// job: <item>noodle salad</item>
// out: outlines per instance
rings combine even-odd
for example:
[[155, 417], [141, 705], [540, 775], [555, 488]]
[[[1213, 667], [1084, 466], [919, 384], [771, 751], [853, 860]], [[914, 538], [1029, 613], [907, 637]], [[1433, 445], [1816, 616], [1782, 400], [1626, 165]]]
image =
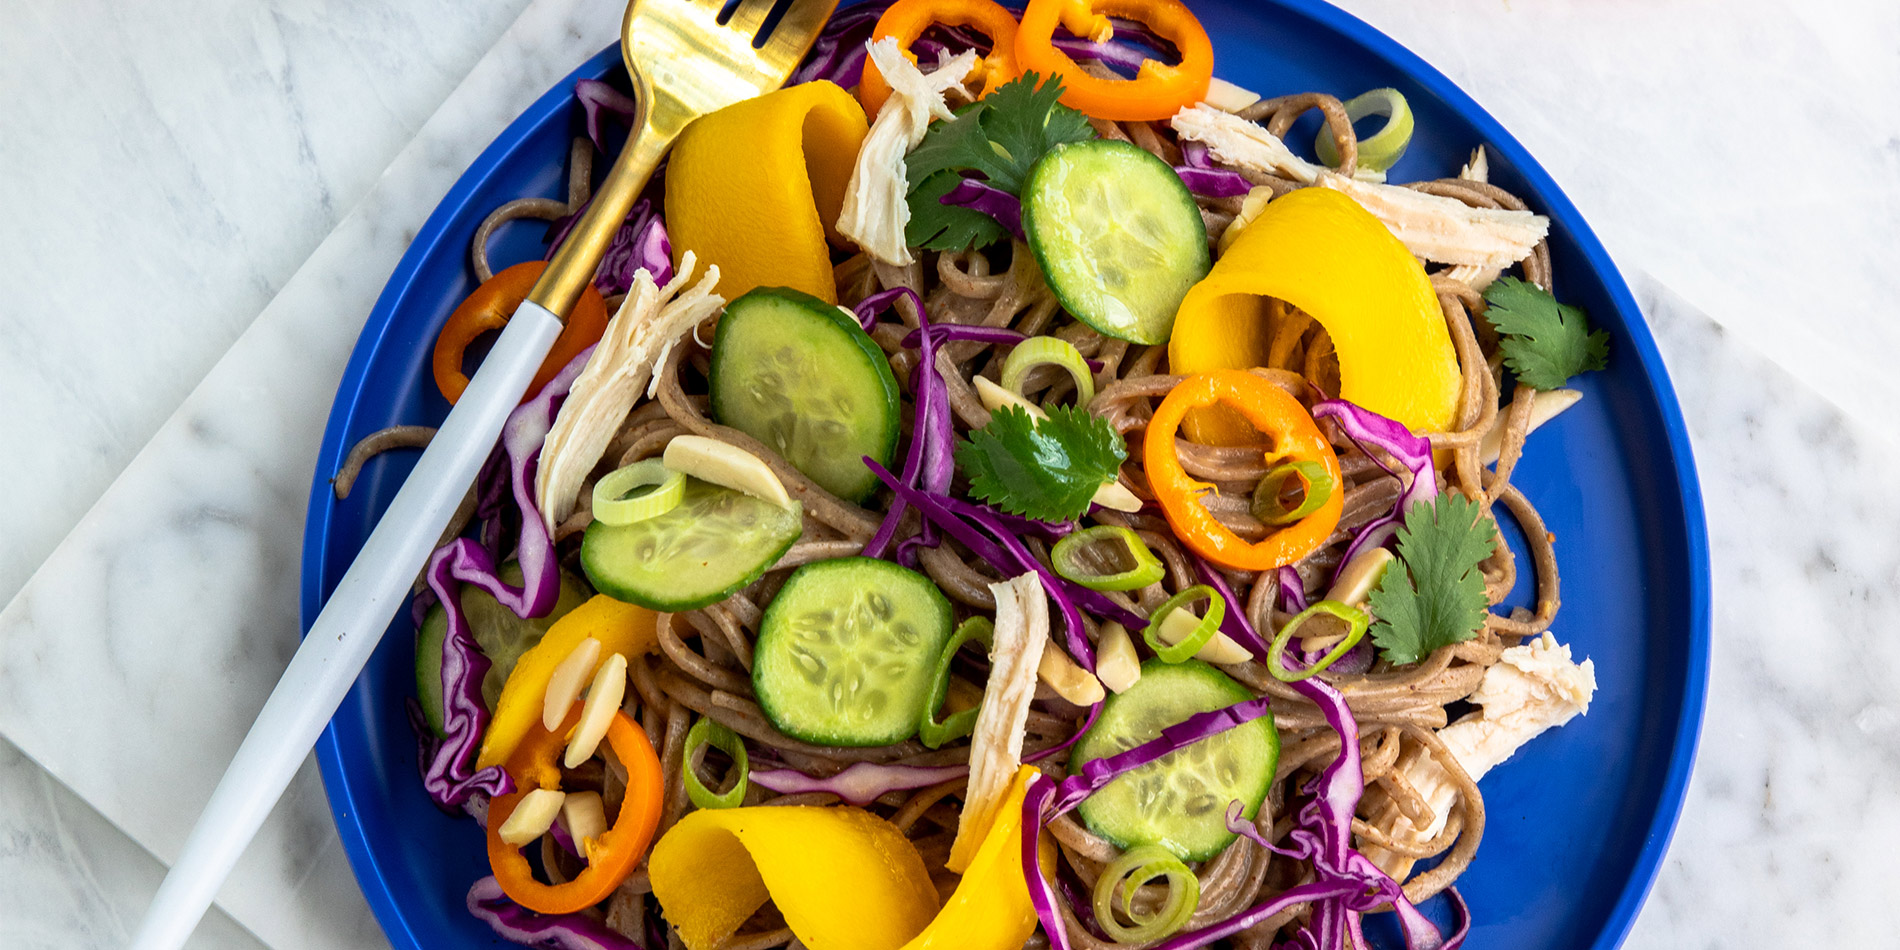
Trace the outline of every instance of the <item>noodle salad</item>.
[[[1392, 913], [1410, 950], [1460, 946], [1471, 921], [1455, 887], [1486, 829], [1480, 778], [1528, 741], [1588, 710], [1594, 669], [1551, 635], [1560, 595], [1555, 540], [1511, 477], [1530, 432], [1581, 398], [1565, 383], [1608, 359], [1607, 337], [1552, 294], [1547, 219], [1489, 180], [1482, 145], [1455, 178], [1388, 183], [1415, 123], [1398, 90], [1262, 96], [1218, 78], [1206, 30], [1178, 0], [896, 0], [842, 11], [787, 87], [701, 118], [684, 133], [620, 232], [418, 586], [414, 725], [426, 794], [482, 825], [492, 874], [470, 883], [467, 909], [511, 942], [563, 950], [1232, 947], [1366, 948], [1365, 915]], [[611, 84], [579, 83], [588, 134], [572, 142], [566, 199], [523, 198], [495, 209], [473, 241], [477, 288], [439, 332], [431, 369], [445, 399], [461, 395], [468, 349], [507, 320], [546, 264], [494, 265], [489, 240], [511, 220], [547, 221], [550, 255], [590, 198], [594, 167], [618, 151], [634, 104]], [[359, 442], [336, 480], [343, 495], [367, 458], [431, 435], [405, 426]], [[1529, 565], [1502, 540], [1500, 514], [1522, 529]], [[1535, 580], [1530, 606], [1505, 606], [1522, 570]], [[1452, 924], [1441, 929], [1417, 905], [1442, 893]]]

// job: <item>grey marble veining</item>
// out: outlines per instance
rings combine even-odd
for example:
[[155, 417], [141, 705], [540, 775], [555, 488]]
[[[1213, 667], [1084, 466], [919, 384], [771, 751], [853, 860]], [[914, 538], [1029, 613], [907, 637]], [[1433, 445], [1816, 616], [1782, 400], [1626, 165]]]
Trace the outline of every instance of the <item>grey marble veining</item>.
[[[124, 945], [144, 908], [144, 896], [156, 888], [165, 866], [126, 837], [104, 817], [32, 763], [10, 743], [0, 739], [0, 945], [12, 950], [116, 950]], [[264, 945], [215, 907], [187, 943], [187, 950], [264, 950]]]
[[1708, 512], [1713, 565], [1714, 651], [1700, 752], [1680, 826], [1655, 890], [1628, 945], [1633, 948], [1891, 946], [1900, 932], [1900, 903], [1891, 899], [1892, 855], [1900, 852], [1900, 643], [1892, 634], [1900, 599], [1900, 501], [1891, 488], [1900, 453], [1651, 279], [1636, 287], [1674, 378], [1693, 440]]
[[63, 0], [56, 6], [28, 2], [0, 8], [0, 200], [10, 223], [0, 230], [0, 261], [7, 261], [7, 288], [0, 300], [0, 444], [32, 450], [0, 452], [0, 487], [33, 489], [31, 504], [0, 504], [0, 603], [9, 598], [321, 241], [358, 201], [528, 0], [372, 2], [197, 0], [151, 4]]

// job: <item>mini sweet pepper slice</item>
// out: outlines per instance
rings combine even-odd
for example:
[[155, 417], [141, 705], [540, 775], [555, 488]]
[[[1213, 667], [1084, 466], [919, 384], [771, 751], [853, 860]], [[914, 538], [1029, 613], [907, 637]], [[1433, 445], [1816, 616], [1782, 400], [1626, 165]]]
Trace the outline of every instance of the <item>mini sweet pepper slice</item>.
[[[1414, 432], [1445, 431], [1451, 424], [1461, 390], [1461, 369], [1439, 304], [1422, 266], [1379, 220], [1345, 195], [1326, 189], [1308, 187], [1271, 200], [1184, 299], [1177, 315], [1169, 345], [1170, 368], [1177, 374], [1267, 365], [1266, 298], [1277, 298], [1309, 314], [1326, 328], [1339, 359], [1342, 399], [1398, 421]], [[1187, 437], [1202, 443], [1243, 444], [1255, 438], [1229, 415], [1194, 413], [1187, 418]]]
[[[1014, 55], [1017, 21], [1014, 14], [993, 0], [898, 0], [881, 15], [873, 29], [872, 38], [895, 37], [907, 58], [916, 63], [916, 56], [907, 49], [933, 25], [973, 27], [987, 35], [993, 44], [990, 54], [978, 60], [976, 75], [982, 78], [981, 95], [987, 95], [1017, 76]], [[868, 116], [874, 117], [891, 93], [891, 87], [873, 60], [867, 58], [858, 90], [858, 96]]]
[[868, 131], [868, 121], [856, 98], [832, 82], [818, 81], [788, 87], [737, 103], [695, 120], [678, 138], [668, 159], [666, 219], [676, 264], [691, 250], [701, 262], [720, 267], [719, 294], [731, 300], [758, 286], [788, 286], [835, 304], [836, 290], [826, 240], [844, 244], [835, 227], [860, 146]]
[[1343, 511], [1343, 492], [1331, 491], [1319, 507], [1289, 525], [1274, 528], [1263, 540], [1250, 544], [1221, 522], [1200, 499], [1215, 486], [1195, 480], [1187, 473], [1177, 454], [1176, 432], [1190, 411], [1224, 406], [1271, 440], [1267, 458], [1272, 462], [1315, 463], [1333, 486], [1342, 483], [1337, 454], [1303, 406], [1283, 389], [1253, 372], [1229, 369], [1194, 374], [1177, 384], [1157, 407], [1145, 433], [1143, 462], [1154, 494], [1175, 534], [1196, 554], [1223, 566], [1239, 570], [1262, 571], [1294, 563], [1320, 546], [1333, 532]]
[[554, 670], [582, 641], [591, 637], [602, 642], [601, 659], [617, 652], [631, 660], [657, 649], [656, 616], [652, 611], [602, 595], [596, 595], [558, 620], [535, 647], [523, 654], [505, 682], [493, 716], [484, 735], [477, 765], [478, 769], [506, 763], [524, 737], [540, 722], [550, 678]]
[[612, 826], [597, 838], [584, 839], [586, 867], [569, 882], [555, 886], [540, 882], [519, 849], [503, 841], [499, 830], [528, 792], [538, 789], [559, 789], [561, 774], [556, 762], [579, 720], [583, 704], [577, 702], [561, 727], [551, 733], [536, 721], [506, 766], [517, 790], [492, 800], [487, 817], [487, 851], [494, 876], [508, 897], [525, 908], [544, 914], [576, 913], [606, 900], [645, 854], [659, 823], [665, 790], [660, 763], [648, 737], [625, 713], [615, 709], [605, 737], [608, 747], [628, 771], [626, 793]]
[[709, 950], [738, 929], [768, 898], [773, 900], [791, 930], [808, 950], [898, 950], [929, 924], [937, 908], [937, 895], [915, 846], [892, 824], [858, 807], [756, 806], [689, 812], [655, 844], [648, 866], [653, 892], [689, 950]]
[[[1016, 36], [1015, 59], [1018, 70], [1059, 77], [1064, 88], [1060, 102], [1093, 117], [1121, 121], [1161, 121], [1205, 98], [1213, 75], [1213, 49], [1206, 30], [1186, 5], [1176, 0], [1028, 0]], [[1074, 34], [1099, 42], [1113, 37], [1112, 16], [1138, 21], [1175, 46], [1181, 61], [1171, 65], [1152, 58], [1144, 60], [1133, 79], [1107, 79], [1087, 72], [1052, 41], [1058, 24]]]
[[[904, 950], [1014, 950], [1023, 946], [1039, 925], [1022, 869], [1023, 802], [1030, 779], [1038, 773], [1034, 765], [1021, 767], [971, 863], [946, 903], [922, 932], [904, 946]], [[1046, 835], [1038, 843], [1045, 874], [1053, 869], [1054, 842]]]
[[[500, 330], [523, 301], [548, 264], [544, 260], [519, 263], [494, 274], [459, 305], [439, 332], [432, 354], [432, 374], [440, 392], [453, 405], [471, 381], [463, 365], [467, 349], [486, 332]], [[523, 401], [531, 398], [579, 353], [600, 340], [608, 319], [604, 299], [591, 283], [584, 288], [555, 343], [528, 388]]]

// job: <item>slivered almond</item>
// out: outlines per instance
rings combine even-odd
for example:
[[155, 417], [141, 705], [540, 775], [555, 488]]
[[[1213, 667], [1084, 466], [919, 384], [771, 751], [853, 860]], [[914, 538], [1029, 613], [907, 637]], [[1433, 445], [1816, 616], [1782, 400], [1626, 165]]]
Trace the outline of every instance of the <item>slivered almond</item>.
[[[1196, 659], [1218, 665], [1242, 663], [1251, 658], [1251, 653], [1223, 633], [1217, 632], [1195, 655]], [[1178, 643], [1187, 638], [1203, 620], [1201, 616], [1185, 609], [1175, 609], [1164, 618], [1157, 636], [1162, 642], [1171, 645]]]
[[582, 641], [555, 667], [550, 676], [544, 701], [542, 720], [544, 728], [551, 732], [558, 728], [580, 696], [583, 686], [594, 672], [602, 649], [602, 643], [597, 638], [589, 637]]
[[1374, 548], [1356, 555], [1342, 570], [1324, 598], [1356, 607], [1363, 607], [1371, 591], [1387, 568], [1395, 559], [1391, 552], [1383, 548]]
[[683, 435], [671, 439], [663, 454], [663, 464], [669, 469], [760, 498], [784, 508], [792, 508], [792, 502], [780, 479], [763, 460], [741, 448], [703, 436]]
[[530, 843], [546, 834], [561, 811], [566, 796], [562, 791], [553, 789], [535, 789], [528, 792], [518, 803], [515, 809], [502, 824], [497, 833], [501, 840], [512, 847], [520, 847]]
[[589, 687], [580, 720], [570, 741], [563, 761], [566, 768], [575, 768], [593, 756], [605, 735], [615, 713], [619, 711], [626, 690], [628, 664], [625, 656], [614, 652], [600, 665]]
[[[1535, 391], [1527, 432], [1532, 432], [1578, 402], [1583, 394], [1575, 389], [1557, 389], [1548, 391]], [[1508, 403], [1499, 411], [1496, 421], [1480, 440], [1480, 456], [1482, 464], [1491, 465], [1499, 461], [1506, 418], [1512, 404]]]
[[1130, 634], [1123, 625], [1109, 620], [1102, 625], [1097, 646], [1097, 658], [1096, 673], [1101, 683], [1109, 689], [1117, 693], [1124, 692], [1138, 682], [1141, 676], [1139, 659], [1134, 648]]
[[1065, 700], [1079, 706], [1089, 706], [1102, 701], [1105, 695], [1102, 683], [1092, 674], [1080, 667], [1063, 648], [1052, 641], [1046, 643], [1038, 667], [1039, 678]]
[[608, 829], [602, 798], [597, 791], [576, 791], [568, 794], [561, 807], [560, 821], [574, 841], [576, 847], [584, 858], [589, 854], [588, 841], [599, 839]]
[[1227, 112], [1237, 113], [1260, 100], [1261, 95], [1222, 79], [1216, 77], [1211, 80], [1203, 101], [1210, 105]]

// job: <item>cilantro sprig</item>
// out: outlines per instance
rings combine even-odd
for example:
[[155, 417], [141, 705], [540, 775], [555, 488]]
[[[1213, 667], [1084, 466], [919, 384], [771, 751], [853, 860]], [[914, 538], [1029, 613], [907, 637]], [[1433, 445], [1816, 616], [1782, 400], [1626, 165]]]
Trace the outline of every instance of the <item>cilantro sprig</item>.
[[1500, 348], [1506, 363], [1520, 382], [1545, 392], [1563, 387], [1570, 377], [1583, 372], [1602, 369], [1607, 363], [1609, 338], [1602, 330], [1591, 331], [1583, 309], [1558, 303], [1548, 291], [1513, 277], [1502, 277], [1483, 293], [1488, 305], [1486, 316], [1500, 335]]
[[1085, 513], [1091, 498], [1103, 484], [1116, 478], [1126, 454], [1124, 440], [1108, 421], [1077, 407], [1055, 407], [1044, 420], [1036, 421], [1020, 408], [1012, 406], [993, 411], [989, 425], [972, 432], [955, 450], [955, 461], [970, 479], [971, 495], [1011, 514], [1049, 521], [1071, 521]]
[[967, 175], [979, 175], [1001, 190], [1017, 196], [1029, 172], [1045, 153], [1059, 145], [1096, 137], [1084, 115], [1058, 103], [1063, 87], [1056, 77], [1042, 83], [1033, 71], [1008, 83], [981, 100], [962, 109], [953, 121], [932, 123], [921, 143], [907, 155], [910, 217], [905, 240], [912, 246], [948, 251], [984, 246], [1004, 238], [1006, 231], [989, 216], [969, 208], [943, 205], [940, 200]]
[[1397, 563], [1387, 569], [1369, 596], [1369, 606], [1378, 619], [1369, 632], [1385, 660], [1401, 665], [1416, 663], [1438, 648], [1473, 638], [1481, 630], [1488, 607], [1479, 564], [1491, 555], [1498, 540], [1496, 521], [1488, 515], [1480, 516], [1477, 505], [1457, 493], [1443, 493], [1432, 502], [1415, 504], [1407, 511], [1397, 535]]

